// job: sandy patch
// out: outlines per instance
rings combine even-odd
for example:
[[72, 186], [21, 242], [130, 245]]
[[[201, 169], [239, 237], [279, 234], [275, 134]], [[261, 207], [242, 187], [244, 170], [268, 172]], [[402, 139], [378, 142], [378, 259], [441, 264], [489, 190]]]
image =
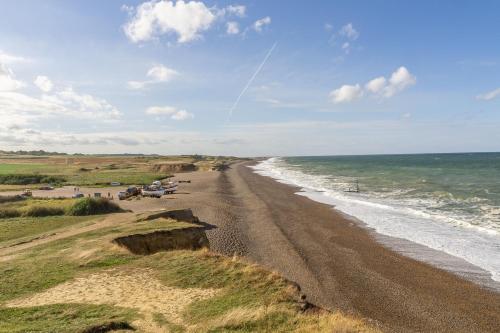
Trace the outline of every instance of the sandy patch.
[[165, 286], [155, 277], [153, 271], [147, 270], [128, 272], [113, 270], [93, 274], [70, 281], [59, 285], [44, 292], [36, 294], [30, 297], [14, 300], [7, 303], [7, 307], [26, 307], [65, 303], [104, 304], [136, 309], [144, 316], [144, 319], [136, 324], [150, 332], [155, 330], [145, 328], [154, 325], [150, 320], [152, 313], [160, 313], [173, 323], [182, 324], [182, 312], [186, 306], [195, 301], [206, 299], [214, 296], [219, 290], [211, 289], [190, 288], [184, 289]]

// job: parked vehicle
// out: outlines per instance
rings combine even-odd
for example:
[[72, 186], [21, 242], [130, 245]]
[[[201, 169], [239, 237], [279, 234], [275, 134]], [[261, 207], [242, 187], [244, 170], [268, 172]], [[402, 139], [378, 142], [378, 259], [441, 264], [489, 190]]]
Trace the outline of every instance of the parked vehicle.
[[83, 198], [84, 196], [84, 194], [80, 193], [76, 193], [72, 195], [72, 198]]
[[172, 194], [176, 192], [178, 187], [178, 184], [175, 182], [170, 181], [162, 187], [164, 188], [166, 194]]
[[160, 198], [165, 194], [165, 190], [161, 187], [155, 186], [144, 186], [141, 191], [142, 196], [145, 197], [151, 197]]
[[43, 190], [54, 190], [54, 187], [52, 186], [42, 186], [38, 189]]
[[130, 187], [125, 191], [120, 191], [118, 194], [119, 201], [120, 200], [124, 200], [133, 196], [139, 195], [140, 194], [140, 190], [137, 187], [133, 186], [131, 187]]
[[113, 186], [119, 186], [122, 184], [119, 182], [111, 182], [110, 185]]
[[32, 191], [29, 189], [25, 189], [22, 194], [22, 196], [27, 197], [32, 197]]

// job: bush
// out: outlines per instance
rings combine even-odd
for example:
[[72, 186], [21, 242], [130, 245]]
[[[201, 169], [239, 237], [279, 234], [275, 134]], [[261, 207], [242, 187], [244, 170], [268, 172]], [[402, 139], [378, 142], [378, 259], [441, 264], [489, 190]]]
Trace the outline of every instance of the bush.
[[105, 198], [84, 198], [75, 203], [69, 210], [68, 215], [79, 216], [94, 215], [112, 213], [121, 211], [120, 207], [116, 204], [112, 202]]
[[41, 175], [34, 174], [28, 175], [24, 174], [12, 174], [8, 175], [0, 175], [0, 184], [15, 185], [27, 185], [31, 184], [54, 183], [61, 183], [65, 181], [64, 177], [59, 176], [55, 176]]
[[15, 202], [20, 201], [26, 200], [26, 198], [20, 195], [15, 195], [13, 196], [0, 196], [0, 204], [5, 203]]
[[3, 209], [0, 209], [0, 219], [7, 218], [21, 217], [21, 213], [18, 210], [14, 209], [7, 208]]
[[22, 215], [26, 217], [42, 217], [49, 216], [64, 215], [65, 213], [64, 209], [59, 207], [53, 207], [37, 206], [33, 206], [24, 211]]

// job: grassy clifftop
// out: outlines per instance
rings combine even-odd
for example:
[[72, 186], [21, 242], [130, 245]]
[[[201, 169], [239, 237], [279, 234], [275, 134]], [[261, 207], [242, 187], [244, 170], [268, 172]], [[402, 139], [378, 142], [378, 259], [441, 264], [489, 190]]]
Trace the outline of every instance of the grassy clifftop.
[[[84, 332], [98, 326], [132, 327], [139, 332], [374, 332], [362, 321], [351, 317], [319, 311], [301, 313], [296, 288], [276, 274], [237, 259], [217, 255], [206, 249], [194, 250], [179, 249], [159, 252], [151, 255], [135, 255], [112, 242], [115, 238], [133, 234], [152, 235], [146, 237], [157, 237], [159, 231], [176, 230], [175, 237], [182, 237], [182, 230], [197, 228], [203, 233], [201, 226], [165, 218], [140, 222], [132, 212], [96, 217], [73, 217], [61, 216], [29, 221], [10, 219], [0, 220], [0, 235], [11, 235], [0, 239], [0, 332]], [[11, 246], [20, 240], [22, 245], [19, 251]], [[31, 231], [26, 233], [12, 232], [15, 228]]]

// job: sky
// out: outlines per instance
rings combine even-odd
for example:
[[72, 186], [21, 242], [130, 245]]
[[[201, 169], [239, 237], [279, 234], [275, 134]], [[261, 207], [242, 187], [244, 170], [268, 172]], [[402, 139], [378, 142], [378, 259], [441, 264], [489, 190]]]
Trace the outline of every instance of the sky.
[[5, 0], [0, 3], [0, 150], [43, 150], [76, 153], [119, 153], [196, 154], [253, 156], [375, 154], [443, 152], [500, 151], [500, 3], [496, 1], [271, 1], [145, 1], [118, 0], [52, 1]]

